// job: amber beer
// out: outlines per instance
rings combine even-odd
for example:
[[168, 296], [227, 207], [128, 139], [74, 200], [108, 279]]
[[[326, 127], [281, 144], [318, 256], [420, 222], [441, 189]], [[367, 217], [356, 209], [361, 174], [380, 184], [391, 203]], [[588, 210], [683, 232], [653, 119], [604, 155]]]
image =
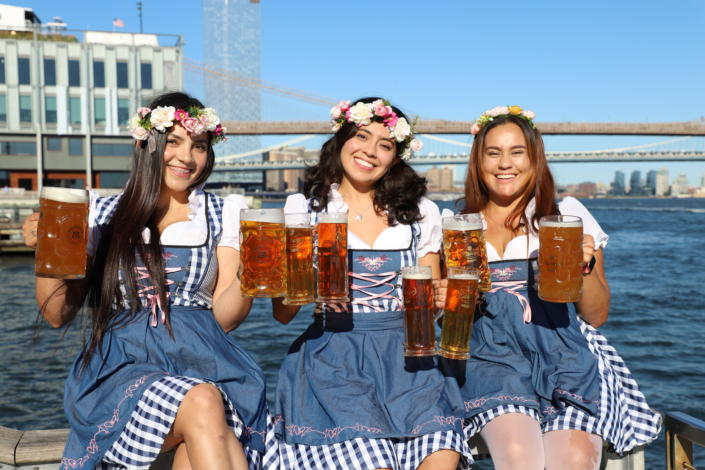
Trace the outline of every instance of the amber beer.
[[242, 209], [240, 216], [241, 269], [240, 276], [242, 297], [283, 297], [286, 293], [286, 259], [285, 254], [286, 240], [283, 209]]
[[63, 279], [81, 279], [85, 277], [86, 269], [88, 230], [89, 196], [87, 190], [52, 187], [43, 187], [40, 196], [40, 218], [37, 230], [38, 243], [35, 258], [35, 276]]
[[430, 266], [404, 266], [402, 270], [402, 282], [404, 302], [404, 320], [405, 356], [434, 356], [436, 352], [435, 332], [433, 310], [433, 296], [432, 273]]
[[304, 305], [315, 301], [313, 265], [313, 230], [310, 224], [310, 213], [305, 213], [285, 214], [286, 233], [287, 279], [287, 292], [283, 303], [287, 305]]
[[317, 239], [318, 261], [318, 275], [317, 284], [318, 296], [315, 302], [349, 302], [347, 250], [347, 213], [329, 213], [318, 214], [318, 232]]
[[450, 359], [465, 360], [470, 358], [470, 340], [472, 331], [479, 280], [479, 271], [460, 268], [449, 268], [448, 277], [448, 283], [439, 350], [439, 354]]
[[488, 292], [491, 288], [491, 282], [482, 220], [479, 214], [457, 214], [442, 219], [443, 245], [446, 268], [463, 268], [474, 269], [479, 272], [480, 279], [479, 292]]
[[583, 239], [583, 225], [580, 217], [572, 216], [555, 215], [542, 217], [539, 224], [539, 285], [538, 294], [540, 298], [547, 301], [564, 303], [577, 301], [581, 299], [583, 286], [582, 269], [580, 265], [583, 261], [582, 243]]

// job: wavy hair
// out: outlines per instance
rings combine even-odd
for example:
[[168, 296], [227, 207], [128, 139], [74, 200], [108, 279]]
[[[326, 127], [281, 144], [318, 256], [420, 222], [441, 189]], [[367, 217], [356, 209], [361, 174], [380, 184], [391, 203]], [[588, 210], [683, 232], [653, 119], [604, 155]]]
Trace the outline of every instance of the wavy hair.
[[[389, 225], [393, 226], [398, 223], [409, 225], [422, 219], [418, 206], [421, 199], [427, 192], [427, 180], [416, 173], [403, 159], [392, 166], [387, 174], [375, 183], [373, 203], [375, 212], [379, 215], [386, 211]], [[352, 124], [345, 124], [322, 146], [319, 163], [306, 170], [304, 185], [304, 195], [312, 200], [311, 208], [318, 213], [328, 207], [329, 193], [332, 184], [341, 182], [344, 172], [340, 157], [341, 151], [346, 142], [355, 136], [358, 131], [358, 127]], [[358, 103], [371, 103], [381, 98], [373, 97], [358, 99], [352, 106]], [[395, 158], [400, 158], [403, 148], [397, 142]], [[406, 117], [396, 106], [391, 107], [399, 118]]]
[[[520, 222], [516, 230], [527, 225], [532, 232], [537, 233], [540, 218], [547, 215], [555, 215], [559, 214], [557, 205], [555, 201], [555, 183], [546, 159], [543, 140], [540, 132], [524, 119], [510, 115], [498, 117], [486, 124], [475, 137], [472, 145], [465, 184], [465, 205], [461, 213], [478, 213], [484, 210], [489, 202], [489, 191], [483, 176], [482, 160], [484, 151], [486, 134], [491, 130], [499, 126], [512, 123], [517, 125], [522, 131], [526, 141], [528, 158], [530, 163], [529, 178], [522, 191], [519, 203], [504, 222], [507, 226], [518, 217]], [[525, 210], [532, 199], [535, 199], [535, 212], [531, 221], [526, 220]]]

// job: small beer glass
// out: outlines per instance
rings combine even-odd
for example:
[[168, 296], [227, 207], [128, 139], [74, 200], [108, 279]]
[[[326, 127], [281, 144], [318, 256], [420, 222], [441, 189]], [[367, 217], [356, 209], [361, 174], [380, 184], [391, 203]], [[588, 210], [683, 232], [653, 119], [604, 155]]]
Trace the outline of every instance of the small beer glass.
[[449, 359], [466, 360], [470, 358], [470, 340], [472, 331], [479, 280], [479, 272], [476, 270], [460, 268], [448, 268], [448, 283], [439, 350], [439, 354]]
[[286, 234], [287, 280], [287, 292], [283, 303], [287, 305], [304, 305], [315, 301], [313, 265], [313, 230], [310, 224], [310, 213], [296, 213], [294, 214], [285, 214]]
[[317, 240], [318, 262], [317, 297], [316, 302], [338, 303], [349, 302], [347, 246], [347, 213], [329, 212], [318, 214], [318, 231]]
[[286, 259], [285, 255], [286, 241], [283, 209], [242, 209], [240, 215], [240, 223], [241, 265], [240, 269], [241, 291], [243, 297], [283, 297], [286, 293]]
[[443, 245], [446, 268], [472, 268], [478, 271], [480, 278], [479, 292], [485, 292], [491, 290], [491, 283], [482, 219], [480, 214], [458, 214], [442, 218]]
[[564, 215], [543, 216], [539, 223], [539, 252], [538, 259], [539, 267], [538, 294], [541, 299], [552, 302], [564, 303], [573, 302], [582, 299], [583, 278], [580, 264], [583, 260], [582, 242], [583, 238], [583, 223], [579, 217]]
[[402, 270], [402, 282], [404, 302], [404, 322], [405, 356], [434, 356], [436, 352], [435, 332], [433, 310], [433, 296], [432, 271], [430, 266], [404, 266]]
[[88, 218], [90, 201], [88, 191], [80, 189], [49, 187], [43, 187], [40, 194], [40, 218], [37, 230], [38, 243], [35, 258], [35, 276], [62, 279], [81, 279], [85, 277], [87, 256], [86, 251], [88, 236]]

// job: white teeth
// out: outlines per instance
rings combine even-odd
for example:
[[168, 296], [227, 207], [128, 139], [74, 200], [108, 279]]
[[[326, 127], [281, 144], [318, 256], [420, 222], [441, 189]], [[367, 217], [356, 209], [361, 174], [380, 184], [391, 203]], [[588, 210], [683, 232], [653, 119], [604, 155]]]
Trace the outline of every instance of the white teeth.
[[505, 174], [501, 175], [497, 175], [495, 176], [499, 179], [509, 179], [514, 177], [516, 175], [508, 175]]
[[373, 168], [375, 166], [363, 160], [357, 159], [355, 159], [358, 163], [365, 167], [369, 168]]
[[191, 172], [187, 169], [170, 166], [171, 169], [176, 172], [179, 173], [185, 174]]

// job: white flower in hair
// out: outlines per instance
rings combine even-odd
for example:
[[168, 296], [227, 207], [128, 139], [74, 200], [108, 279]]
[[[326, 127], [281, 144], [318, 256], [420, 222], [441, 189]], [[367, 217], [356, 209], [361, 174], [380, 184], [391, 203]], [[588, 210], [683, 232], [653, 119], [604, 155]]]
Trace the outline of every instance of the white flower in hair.
[[140, 116], [136, 114], [130, 119], [129, 124], [129, 129], [132, 131], [137, 128], [140, 127]]
[[157, 130], [161, 132], [165, 131], [167, 127], [171, 127], [173, 124], [175, 113], [176, 111], [174, 107], [158, 107], [151, 111], [151, 115], [150, 120], [152, 126]]
[[409, 147], [414, 153], [419, 152], [423, 147], [423, 142], [419, 139], [415, 138], [410, 142]]
[[408, 147], [404, 149], [400, 156], [402, 160], [407, 161], [413, 156], [413, 151], [411, 150], [412, 149]]
[[390, 137], [394, 137], [398, 142], [405, 140], [407, 136], [411, 135], [411, 127], [408, 123], [406, 119], [402, 117], [399, 119], [391, 133]]
[[371, 106], [372, 105], [360, 102], [350, 108], [349, 113], [349, 118], [359, 127], [364, 125], [368, 125], [371, 123], [371, 119], [373, 115]]
[[203, 115], [205, 115], [207, 119], [208, 125], [208, 131], [213, 131], [220, 122], [219, 117], [216, 112], [213, 108], [203, 108]]

